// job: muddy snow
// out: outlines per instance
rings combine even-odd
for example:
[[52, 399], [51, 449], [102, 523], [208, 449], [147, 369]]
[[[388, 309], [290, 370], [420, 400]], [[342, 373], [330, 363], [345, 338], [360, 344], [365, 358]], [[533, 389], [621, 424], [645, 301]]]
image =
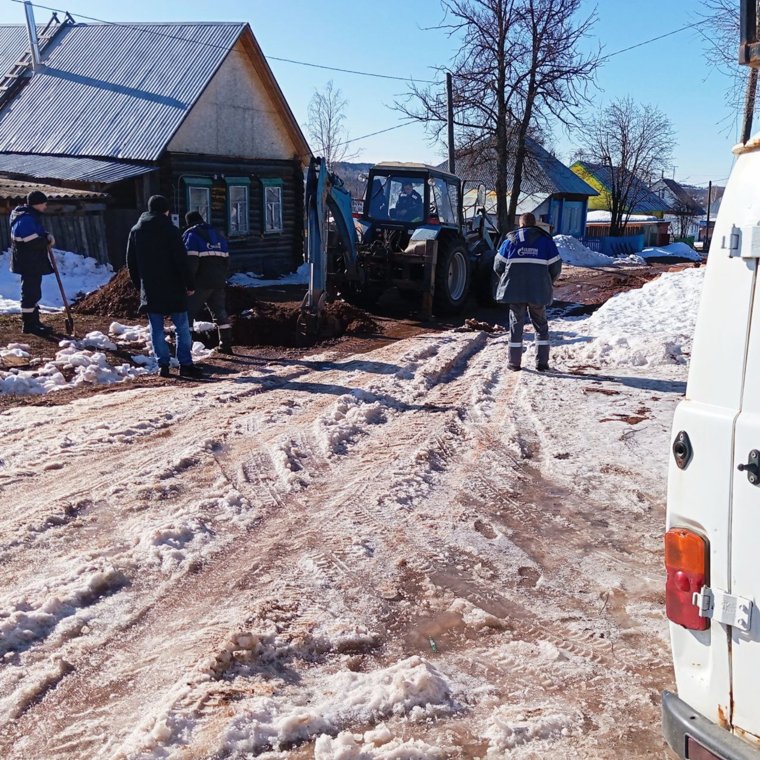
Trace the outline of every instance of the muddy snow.
[[702, 281], [689, 270], [636, 291], [640, 301], [608, 303], [609, 318], [553, 322], [555, 373], [535, 374], [530, 342], [521, 374], [505, 372], [508, 335], [478, 331], [418, 335], [361, 355], [342, 356], [330, 351], [268, 362], [218, 382], [143, 387], [84, 397], [54, 409], [24, 405], [1, 414], [0, 509], [0, 756], [13, 759], [308, 758], [335, 760], [430, 758], [665, 757], [659, 726], [659, 690], [672, 686], [663, 596], [661, 545], [670, 418], [683, 392], [690, 336], [681, 323], [662, 327], [649, 344], [664, 347], [655, 362], [625, 361], [601, 348], [641, 322], [641, 304], [685, 298], [691, 310]]

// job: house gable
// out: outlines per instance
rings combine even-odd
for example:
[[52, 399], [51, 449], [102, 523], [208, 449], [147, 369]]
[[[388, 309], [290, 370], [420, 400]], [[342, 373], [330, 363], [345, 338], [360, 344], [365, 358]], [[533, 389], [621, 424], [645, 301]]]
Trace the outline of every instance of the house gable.
[[609, 200], [607, 196], [607, 189], [602, 182], [581, 163], [577, 162], [570, 167], [571, 171], [581, 178], [597, 192], [597, 195], [589, 198], [588, 207], [589, 211], [594, 210], [606, 210], [608, 206]]
[[[613, 172], [624, 171], [630, 178], [630, 173], [626, 170], [599, 164], [592, 164], [582, 161], [577, 161], [571, 166], [571, 170], [599, 191], [600, 195], [590, 201], [588, 210], [609, 210], [610, 199], [610, 189], [613, 184]], [[635, 189], [634, 194], [635, 202], [632, 208], [626, 210], [630, 213], [641, 214], [652, 214], [671, 211], [670, 206], [640, 180], [634, 176], [631, 180]]]
[[252, 60], [249, 47], [241, 36], [227, 56], [168, 144], [167, 149], [171, 152], [237, 157], [277, 159], [290, 159], [309, 151], [302, 136], [294, 132], [288, 107], [263, 79]]

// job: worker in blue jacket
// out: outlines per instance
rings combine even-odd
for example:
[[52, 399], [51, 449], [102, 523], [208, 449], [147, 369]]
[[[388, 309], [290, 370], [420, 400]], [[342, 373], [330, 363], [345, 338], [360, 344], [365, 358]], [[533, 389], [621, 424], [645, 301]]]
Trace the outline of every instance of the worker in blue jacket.
[[21, 305], [22, 329], [23, 333], [45, 334], [51, 329], [42, 324], [39, 317], [39, 302], [41, 298], [42, 276], [54, 273], [49, 258], [48, 250], [55, 242], [55, 238], [44, 229], [41, 218], [47, 207], [47, 197], [39, 190], [29, 193], [26, 204], [16, 207], [10, 214], [11, 260], [11, 272], [21, 275]]
[[217, 327], [219, 339], [219, 352], [233, 354], [231, 342], [231, 326], [228, 320], [225, 289], [228, 272], [229, 251], [226, 239], [209, 224], [205, 222], [201, 214], [196, 211], [186, 213], [185, 220], [188, 227], [182, 236], [188, 255], [188, 262], [196, 284], [195, 292], [188, 300], [188, 311], [191, 325], [200, 314], [204, 306], [207, 306]]
[[529, 212], [520, 216], [520, 228], [508, 234], [494, 260], [494, 270], [500, 277], [495, 301], [509, 305], [510, 332], [508, 368], [514, 371], [521, 370], [523, 342], [523, 330], [526, 316], [529, 316], [535, 330], [537, 348], [536, 367], [539, 372], [549, 370], [549, 331], [545, 308], [553, 301], [553, 285], [561, 271], [561, 259], [556, 245], [550, 234], [536, 226], [535, 216]]

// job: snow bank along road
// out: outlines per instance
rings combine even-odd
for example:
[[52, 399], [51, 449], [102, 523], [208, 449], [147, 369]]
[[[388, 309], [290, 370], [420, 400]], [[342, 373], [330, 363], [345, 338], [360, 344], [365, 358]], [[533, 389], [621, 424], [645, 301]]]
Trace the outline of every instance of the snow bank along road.
[[216, 383], [129, 390], [80, 400], [62, 408], [18, 407], [0, 418], [3, 451], [0, 466], [0, 755], [4, 758], [286, 758], [663, 757], [657, 692], [670, 681], [670, 665], [662, 607], [661, 537], [669, 419], [683, 383], [655, 378], [504, 372], [507, 337], [480, 333], [447, 333], [417, 337], [361, 356], [331, 360], [329, 355], [263, 365], [251, 375]]

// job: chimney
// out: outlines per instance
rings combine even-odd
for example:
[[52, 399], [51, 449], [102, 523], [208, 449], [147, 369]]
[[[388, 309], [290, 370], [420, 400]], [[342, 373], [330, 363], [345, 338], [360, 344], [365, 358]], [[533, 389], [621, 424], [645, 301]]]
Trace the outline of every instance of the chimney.
[[32, 2], [25, 0], [24, 4], [26, 17], [26, 22], [32, 60], [33, 73], [37, 73], [41, 67], [40, 53]]

